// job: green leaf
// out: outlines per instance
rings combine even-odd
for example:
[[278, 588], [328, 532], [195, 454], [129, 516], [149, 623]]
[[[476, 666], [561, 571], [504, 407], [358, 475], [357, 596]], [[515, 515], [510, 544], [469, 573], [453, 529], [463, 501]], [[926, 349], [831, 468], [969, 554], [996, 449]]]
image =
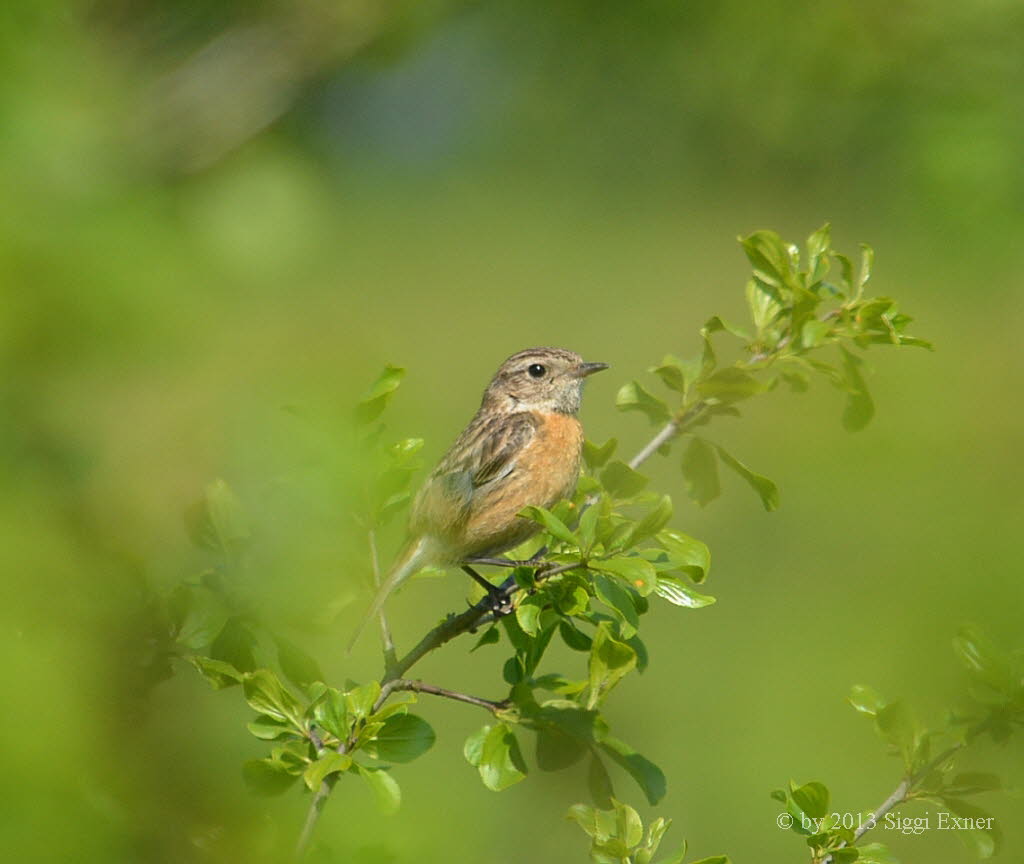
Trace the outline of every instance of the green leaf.
[[656, 864], [683, 864], [687, 849], [687, 843], [684, 841], [679, 851], [676, 853], [668, 857], [660, 859]]
[[715, 315], [708, 319], [701, 330], [711, 333], [723, 331], [727, 332], [748, 343], [751, 337], [746, 330], [732, 323], [720, 316]]
[[590, 690], [587, 706], [590, 710], [594, 709], [603, 696], [637, 665], [637, 653], [628, 645], [615, 639], [611, 634], [607, 621], [602, 621], [598, 626], [594, 637], [589, 662], [589, 682]]
[[596, 839], [605, 839], [610, 835], [604, 828], [595, 808], [581, 803], [571, 805], [565, 817], [574, 822], [589, 836]]
[[649, 392], [635, 380], [622, 386], [616, 395], [616, 404], [619, 409], [625, 411], [635, 410], [644, 414], [653, 424], [664, 423], [670, 419], [671, 414], [666, 403]]
[[971, 676], [1001, 693], [1010, 694], [1014, 690], [1015, 684], [1009, 657], [979, 630], [974, 627], [967, 626], [960, 629], [953, 641], [954, 650], [967, 669]]
[[185, 520], [190, 539], [201, 548], [221, 552], [232, 552], [251, 538], [250, 530], [239, 500], [224, 480], [219, 478], [205, 487], [203, 497], [186, 511]]
[[[995, 855], [1002, 848], [1002, 832], [995, 820], [988, 812], [960, 799], [942, 796], [942, 804], [955, 816], [968, 820], [967, 827], [957, 828], [956, 833], [960, 838], [978, 858], [986, 859]], [[954, 828], [954, 824], [950, 821], [948, 828]]]
[[294, 725], [297, 729], [302, 729], [302, 711], [300, 705], [291, 693], [286, 690], [272, 671], [268, 669], [260, 669], [244, 675], [243, 688], [247, 703], [257, 712], [281, 721], [286, 721]]
[[436, 738], [435, 732], [428, 722], [417, 715], [406, 713], [388, 717], [375, 739], [367, 749], [380, 761], [403, 763], [412, 761], [422, 755], [434, 745]]
[[536, 594], [525, 597], [516, 608], [516, 618], [523, 631], [532, 637], [538, 635], [540, 624], [540, 615], [547, 601], [544, 595]]
[[690, 862], [690, 864], [731, 864], [731, 860], [728, 856], [722, 855], [716, 855]]
[[811, 318], [804, 323], [801, 329], [800, 343], [803, 347], [808, 349], [818, 347], [824, 344], [828, 339], [832, 326], [829, 322], [821, 321], [817, 319]]
[[667, 495], [663, 495], [653, 509], [649, 511], [636, 523], [632, 527], [621, 545], [625, 549], [629, 549], [659, 532], [671, 520], [673, 509], [671, 498]]
[[714, 604], [717, 600], [713, 596], [701, 594], [683, 581], [675, 577], [659, 574], [657, 577], [656, 594], [675, 605], [690, 608], [702, 608]]
[[628, 848], [632, 849], [640, 844], [643, 838], [643, 827], [639, 815], [633, 807], [613, 799], [612, 803], [615, 811], [617, 824], [616, 831], [618, 838], [622, 840]]
[[352, 757], [348, 754], [343, 754], [332, 750], [324, 752], [316, 761], [309, 764], [303, 773], [303, 777], [306, 785], [311, 791], [316, 791], [322, 782], [331, 774], [348, 770], [352, 763]]
[[780, 377], [789, 385], [791, 391], [795, 393], [800, 393], [807, 392], [810, 387], [810, 380], [807, 374], [800, 370], [793, 370], [791, 371], [784, 371], [780, 373]]
[[483, 740], [479, 755], [478, 769], [485, 786], [493, 791], [500, 791], [524, 779], [527, 771], [517, 740], [509, 725], [505, 723], [499, 723], [490, 728]]
[[463, 750], [464, 756], [469, 763], [475, 767], [479, 766], [481, 760], [484, 742], [492, 727], [490, 725], [486, 725], [466, 739]]
[[857, 711], [873, 717], [887, 704], [885, 699], [874, 689], [865, 685], [854, 685], [851, 689], [848, 700]]
[[186, 606], [176, 636], [177, 642], [194, 651], [207, 650], [225, 626], [229, 617], [229, 611], [222, 597], [217, 593], [204, 586], [191, 586], [183, 596]]
[[359, 774], [369, 785], [374, 795], [378, 807], [384, 814], [393, 814], [399, 809], [401, 801], [401, 791], [397, 783], [388, 771], [384, 769], [371, 768], [354, 763]]
[[227, 619], [223, 628], [210, 646], [210, 655], [215, 659], [227, 662], [243, 672], [255, 671], [256, 665], [254, 653], [257, 643], [256, 637], [239, 616], [232, 616]]
[[[620, 628], [624, 638], [628, 638], [635, 634], [639, 624], [639, 619], [636, 607], [629, 592], [625, 590], [619, 582], [601, 573], [597, 573], [594, 577], [594, 588], [599, 599], [616, 613], [621, 620]], [[645, 564], [653, 570], [649, 562], [644, 561]]]
[[590, 651], [592, 644], [592, 639], [588, 636], [580, 631], [569, 621], [564, 619], [560, 621], [559, 628], [560, 635], [567, 646], [573, 650], [580, 651]]
[[749, 280], [746, 287], [746, 297], [752, 319], [759, 334], [764, 332], [776, 319], [782, 308], [778, 300], [778, 291], [769, 288], [755, 280]]
[[607, 735], [599, 744], [600, 748], [614, 761], [627, 771], [640, 787], [649, 803], [654, 806], [666, 795], [666, 777], [658, 766], [637, 752], [626, 743]]
[[316, 724], [339, 740], [343, 740], [349, 735], [350, 727], [346, 695], [333, 688], [328, 687], [322, 696], [313, 707], [313, 718]]
[[500, 632], [497, 625], [493, 625], [481, 635], [471, 650], [470, 653], [483, 646], [498, 643], [500, 640]]
[[540, 727], [537, 732], [536, 749], [536, 759], [539, 768], [544, 771], [552, 771], [561, 770], [574, 764], [580, 760], [586, 752], [587, 748], [584, 742], [554, 724], [547, 724]]
[[613, 496], [620, 499], [630, 499], [644, 489], [648, 482], [648, 478], [637, 472], [621, 461], [615, 460], [610, 462], [601, 475], [600, 480], [604, 488]]
[[899, 864], [898, 860], [894, 857], [886, 846], [881, 843], [867, 843], [856, 847], [859, 854], [856, 860], [861, 864]]
[[554, 538], [577, 547], [581, 545], [578, 538], [565, 524], [562, 520], [546, 509], [534, 506], [529, 506], [520, 511], [519, 516], [539, 524]]
[[822, 783], [814, 781], [793, 789], [791, 793], [791, 797], [800, 809], [808, 816], [814, 818], [822, 818], [828, 813], [830, 800], [829, 790]]
[[588, 610], [590, 603], [590, 596], [582, 585], [572, 583], [569, 578], [556, 585], [551, 584], [552, 589], [558, 588], [553, 593], [557, 611], [564, 616], [574, 616], [581, 615]]
[[777, 289], [783, 288], [790, 279], [791, 271], [790, 263], [786, 248], [779, 235], [772, 231], [763, 230], [754, 232], [740, 241], [744, 251], [753, 268], [755, 278], [767, 286]]
[[523, 654], [528, 653], [531, 649], [533, 644], [531, 638], [522, 629], [517, 620], [514, 616], [503, 616], [500, 620], [505, 629], [506, 633], [510, 642], [517, 652]]
[[293, 684], [304, 688], [315, 681], [324, 681], [324, 676], [316, 660], [306, 653], [295, 644], [276, 635], [274, 639], [282, 672]]
[[348, 691], [345, 695], [348, 713], [359, 719], [367, 717], [371, 714], [374, 706], [381, 693], [380, 683], [374, 680], [366, 684]]
[[257, 760], [249, 760], [243, 764], [243, 778], [247, 786], [256, 794], [267, 797], [282, 794], [297, 780], [297, 776], [289, 772], [288, 767], [278, 760], [266, 758]]
[[914, 736], [914, 721], [904, 703], [897, 701], [887, 704], [879, 709], [875, 717], [875, 722], [878, 732], [898, 749], [903, 756], [908, 768], [913, 748]]
[[615, 452], [618, 443], [616, 438], [611, 438], [603, 445], [599, 446], [588, 440], [584, 442], [582, 455], [586, 465], [592, 470], [604, 466]]
[[651, 367], [648, 371], [657, 375], [668, 388], [680, 393], [685, 392], [687, 385], [687, 377], [683, 362], [672, 355], [666, 355], [659, 366]]
[[[963, 772], [954, 776], [949, 782], [949, 787], [958, 790], [968, 790], [972, 792], [991, 791], [1003, 788], [1003, 782], [1001, 776], [987, 772]], [[961, 794], [969, 794], [965, 792]]]
[[592, 799], [598, 807], [607, 808], [611, 806], [614, 793], [610, 776], [605, 766], [596, 752], [592, 752], [588, 768], [587, 784]]
[[849, 389], [842, 419], [844, 428], [851, 432], [860, 430], [867, 426], [874, 414], [874, 404], [859, 368], [863, 362], [860, 358], [841, 345], [842, 356], [846, 382]]
[[639, 593], [643, 596], [649, 595], [654, 590], [656, 582], [656, 571], [652, 563], [643, 558], [637, 557], [623, 557], [604, 560], [591, 561], [589, 565], [591, 569], [611, 573], [623, 579]]
[[251, 734], [262, 740], [275, 740], [290, 734], [294, 734], [293, 728], [286, 722], [264, 715], [260, 715], [254, 720], [247, 723], [247, 727]]
[[593, 548], [596, 539], [598, 522], [601, 510], [600, 502], [595, 502], [589, 506], [584, 505], [579, 520], [576, 532], [581, 548], [588, 552]]
[[703, 507], [719, 496], [721, 491], [714, 448], [702, 439], [693, 437], [683, 454], [681, 465], [689, 497]]
[[645, 844], [645, 849], [652, 855], [658, 848], [665, 833], [671, 824], [671, 820], [662, 817], [658, 817], [649, 824], [647, 838]]
[[864, 287], [870, 279], [872, 269], [874, 260], [874, 251], [872, 247], [867, 244], [860, 244], [862, 253], [859, 273], [857, 281], [857, 297], [861, 295]]
[[747, 372], [734, 366], [720, 369], [702, 381], [698, 383], [697, 388], [703, 397], [707, 399], [714, 398], [725, 404], [729, 404], [749, 398], [766, 390], [768, 386]]
[[366, 425], [377, 419], [384, 410], [393, 393], [397, 390], [405, 374], [405, 369], [388, 364], [367, 393], [356, 406], [355, 417], [357, 424]]
[[770, 512], [778, 508], [779, 502], [779, 494], [776, 485], [769, 479], [750, 470], [747, 466], [740, 462], [719, 445], [713, 444], [715, 449], [721, 461], [746, 481], [759, 496], [765, 509]]
[[207, 681], [217, 690], [237, 685], [242, 682], [245, 675], [228, 663], [197, 655], [189, 655], [188, 660]]
[[682, 569], [698, 584], [705, 579], [711, 565], [710, 551], [704, 543], [680, 532], [662, 530], [657, 536], [658, 542], [671, 554], [673, 562], [678, 562], [678, 566]]
[[822, 280], [829, 270], [829, 255], [831, 248], [831, 227], [829, 223], [825, 223], [822, 227], [808, 237], [806, 244], [810, 282], [813, 284]]

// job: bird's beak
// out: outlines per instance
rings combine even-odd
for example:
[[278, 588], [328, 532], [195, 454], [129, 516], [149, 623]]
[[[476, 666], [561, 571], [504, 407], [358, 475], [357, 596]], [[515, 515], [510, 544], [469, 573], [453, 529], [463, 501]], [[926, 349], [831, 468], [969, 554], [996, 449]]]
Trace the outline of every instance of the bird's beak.
[[595, 373], [609, 368], [609, 364], [598, 362], [586, 362], [581, 364], [577, 367], [576, 376], [582, 378]]

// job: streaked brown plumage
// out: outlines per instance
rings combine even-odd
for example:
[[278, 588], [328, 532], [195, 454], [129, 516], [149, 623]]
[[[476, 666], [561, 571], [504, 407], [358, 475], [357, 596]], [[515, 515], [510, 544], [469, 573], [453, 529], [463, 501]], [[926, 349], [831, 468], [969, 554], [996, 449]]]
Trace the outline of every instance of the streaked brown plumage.
[[425, 482], [414, 501], [410, 521], [410, 541], [376, 595], [352, 642], [357, 638], [364, 625], [377, 614], [387, 596], [416, 571], [428, 565], [452, 565], [469, 559], [495, 556], [523, 542], [539, 530], [537, 524], [516, 515], [527, 506], [550, 507], [573, 492], [578, 477], [583, 440], [582, 428], [577, 418], [585, 376], [608, 367], [602, 363], [585, 363], [578, 354], [559, 348], [534, 348], [519, 352], [504, 361], [485, 392], [479, 410]]

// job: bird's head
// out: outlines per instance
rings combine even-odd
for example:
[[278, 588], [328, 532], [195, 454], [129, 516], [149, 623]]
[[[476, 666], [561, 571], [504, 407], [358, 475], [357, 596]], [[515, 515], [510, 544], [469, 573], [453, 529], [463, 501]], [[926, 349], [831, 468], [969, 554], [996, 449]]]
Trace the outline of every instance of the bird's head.
[[543, 347], [527, 349], [511, 356], [501, 365], [484, 394], [483, 406], [493, 410], [510, 411], [534, 410], [546, 413], [576, 414], [580, 406], [583, 384], [586, 377], [609, 367], [604, 363], [586, 362], [576, 353], [560, 348]]

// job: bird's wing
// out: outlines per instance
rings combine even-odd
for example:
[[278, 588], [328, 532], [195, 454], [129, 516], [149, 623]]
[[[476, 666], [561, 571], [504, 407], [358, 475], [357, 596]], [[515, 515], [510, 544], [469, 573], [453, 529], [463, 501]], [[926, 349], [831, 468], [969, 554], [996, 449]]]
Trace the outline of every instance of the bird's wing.
[[510, 414], [479, 416], [467, 427], [434, 471], [421, 491], [414, 506], [413, 529], [457, 524], [468, 516], [474, 497], [480, 489], [507, 476], [514, 470], [518, 456], [535, 436], [541, 421], [531, 412], [518, 412]]
[[514, 469], [518, 456], [534, 437], [539, 426], [539, 419], [531, 412], [519, 412], [493, 418], [479, 439], [479, 446], [476, 450], [475, 469], [472, 474], [472, 484], [475, 489], [505, 477]]

